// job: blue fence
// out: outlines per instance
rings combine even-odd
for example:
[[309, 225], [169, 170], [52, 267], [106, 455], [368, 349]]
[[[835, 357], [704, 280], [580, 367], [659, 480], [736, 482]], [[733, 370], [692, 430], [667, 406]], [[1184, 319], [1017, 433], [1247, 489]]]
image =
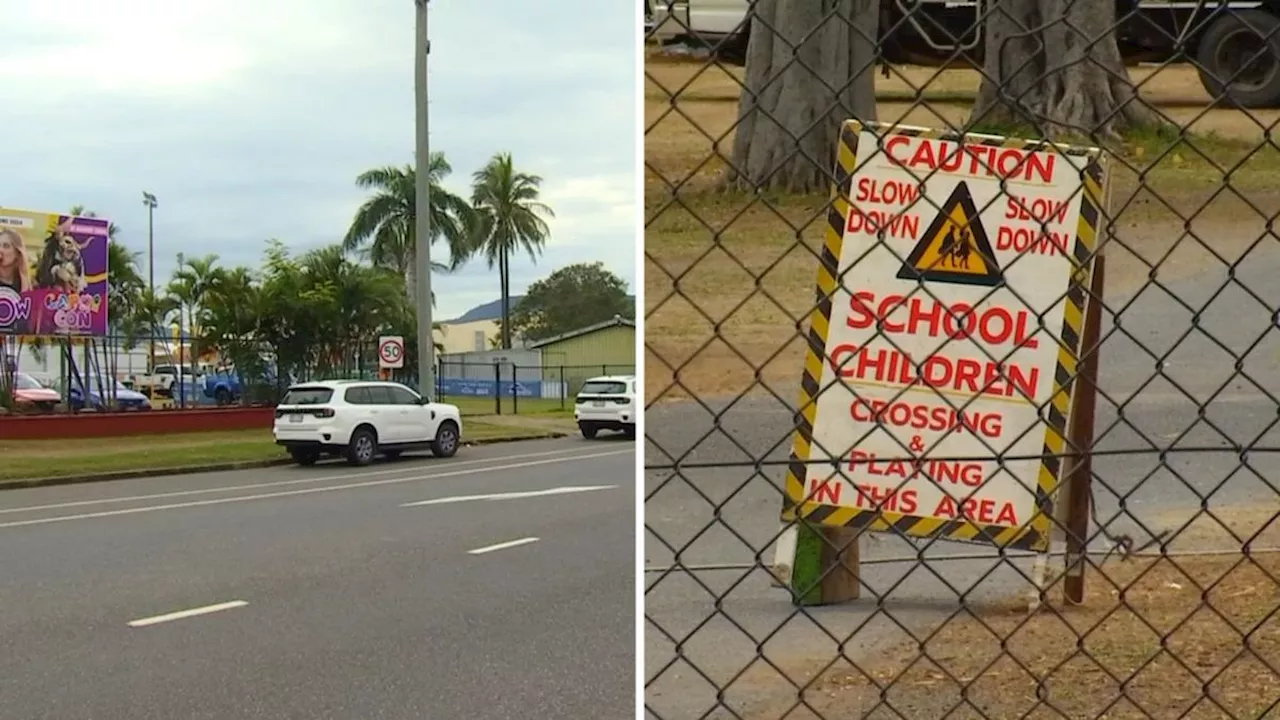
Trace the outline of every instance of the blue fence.
[[514, 383], [507, 381], [499, 382], [495, 380], [448, 378], [440, 377], [438, 381], [439, 394], [444, 395], [493, 397], [499, 394], [505, 397], [512, 397], [514, 387], [514, 395], [518, 397], [543, 397], [543, 381], [518, 381]]

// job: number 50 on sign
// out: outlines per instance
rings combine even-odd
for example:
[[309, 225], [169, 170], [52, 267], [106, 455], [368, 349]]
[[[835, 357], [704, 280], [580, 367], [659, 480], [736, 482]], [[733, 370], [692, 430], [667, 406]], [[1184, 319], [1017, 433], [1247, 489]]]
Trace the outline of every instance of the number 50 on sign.
[[395, 369], [404, 367], [404, 339], [400, 336], [384, 336], [379, 339], [378, 352], [380, 369]]

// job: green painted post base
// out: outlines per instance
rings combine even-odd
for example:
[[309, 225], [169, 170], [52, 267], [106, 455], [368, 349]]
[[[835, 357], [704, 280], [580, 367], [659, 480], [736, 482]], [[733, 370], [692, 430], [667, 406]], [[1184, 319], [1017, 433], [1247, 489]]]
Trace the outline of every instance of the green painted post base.
[[850, 528], [823, 528], [801, 522], [796, 525], [796, 547], [790, 582], [794, 604], [801, 606], [825, 605], [855, 600], [860, 596], [858, 531]]

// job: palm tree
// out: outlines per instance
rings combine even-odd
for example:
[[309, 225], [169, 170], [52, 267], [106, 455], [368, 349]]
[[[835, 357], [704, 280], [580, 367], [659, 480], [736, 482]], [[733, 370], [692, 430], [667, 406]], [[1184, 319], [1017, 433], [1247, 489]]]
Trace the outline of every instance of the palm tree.
[[[373, 195], [360, 206], [342, 243], [344, 251], [363, 251], [374, 265], [391, 269], [405, 278], [409, 300], [416, 303], [416, 244], [415, 171], [412, 166], [395, 167], [386, 166], [366, 171], [357, 177], [356, 183], [361, 189], [374, 191]], [[431, 243], [444, 238], [450, 251], [450, 262], [446, 264], [431, 262], [433, 271], [448, 272], [462, 265], [471, 253], [465, 230], [472, 210], [465, 200], [442, 187], [441, 182], [453, 171], [442, 152], [431, 154], [429, 179]]]
[[510, 153], [497, 153], [484, 167], [473, 174], [472, 206], [475, 212], [470, 230], [473, 251], [483, 253], [490, 270], [497, 264], [501, 284], [502, 348], [511, 348], [510, 325], [510, 255], [523, 248], [535, 263], [550, 231], [542, 215], [553, 219], [554, 211], [539, 200], [542, 178], [536, 175], [515, 171]]
[[[181, 329], [182, 321], [181, 311], [185, 310], [193, 358], [185, 359], [193, 361], [199, 358], [201, 350], [198, 346], [196, 335], [197, 322], [200, 318], [206, 295], [222, 281], [223, 271], [218, 266], [218, 254], [208, 254], [202, 257], [180, 259], [180, 265], [173, 275], [167, 291], [179, 304], [180, 308], [179, 324]], [[179, 343], [183, 342], [180, 334]]]

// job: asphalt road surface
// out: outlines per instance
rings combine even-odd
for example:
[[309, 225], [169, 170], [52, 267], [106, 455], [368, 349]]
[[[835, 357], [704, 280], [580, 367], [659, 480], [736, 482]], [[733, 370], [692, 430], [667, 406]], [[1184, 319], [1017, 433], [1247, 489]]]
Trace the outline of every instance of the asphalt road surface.
[[607, 437], [602, 441], [556, 440], [466, 448], [451, 460], [411, 457], [358, 470], [344, 464], [172, 477], [0, 492], [0, 718], [7, 720], [279, 719], [472, 718], [632, 718], [635, 712], [635, 444]]
[[[873, 659], [886, 644], [906, 642], [947, 621], [960, 604], [1032, 593], [1029, 559], [1007, 560], [980, 546], [906, 541], [883, 533], [864, 543], [863, 600], [847, 605], [798, 611], [761, 565], [771, 565], [779, 531], [783, 466], [759, 463], [787, 459], [795, 411], [781, 400], [755, 397], [738, 400], [703, 398], [704, 403], [668, 403], [646, 412], [645, 535], [645, 696], [650, 718], [747, 718], [779, 697], [795, 697], [796, 688], [783, 674], [800, 684], [842, 653], [856, 662]], [[1094, 458], [1094, 490], [1099, 522], [1145, 545], [1158, 531], [1171, 531], [1203, 504], [1213, 511], [1280, 508], [1280, 475], [1275, 450], [1280, 449], [1277, 391], [1280, 386], [1280, 335], [1272, 308], [1280, 307], [1280, 285], [1273, 281], [1280, 264], [1280, 245], [1263, 243], [1228, 278], [1226, 266], [1210, 265], [1192, 277], [1149, 285], [1134, 295], [1109, 297], [1104, 315], [1095, 450], [1111, 453]], [[1110, 539], [1099, 535], [1094, 547], [1110, 547]], [[799, 390], [777, 387], [790, 400]]]

